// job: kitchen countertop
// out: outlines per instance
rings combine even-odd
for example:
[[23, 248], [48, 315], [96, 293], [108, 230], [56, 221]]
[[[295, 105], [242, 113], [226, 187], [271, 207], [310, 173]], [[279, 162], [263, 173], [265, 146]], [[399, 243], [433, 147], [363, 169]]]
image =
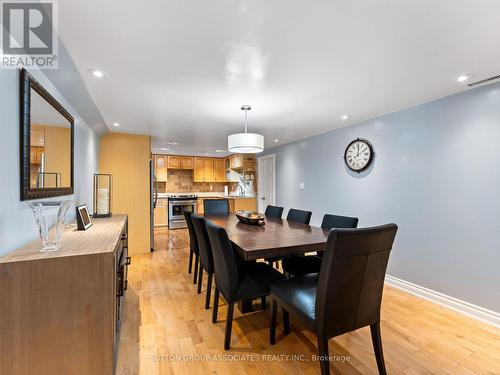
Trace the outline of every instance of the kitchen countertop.
[[218, 198], [239, 199], [250, 199], [255, 198], [255, 195], [249, 196], [245, 196], [225, 195], [222, 193], [212, 192], [214, 193], [208, 192], [191, 192], [187, 193], [159, 193], [158, 196], [160, 198], [168, 198], [168, 197], [173, 195], [190, 194], [195, 195], [199, 198]]

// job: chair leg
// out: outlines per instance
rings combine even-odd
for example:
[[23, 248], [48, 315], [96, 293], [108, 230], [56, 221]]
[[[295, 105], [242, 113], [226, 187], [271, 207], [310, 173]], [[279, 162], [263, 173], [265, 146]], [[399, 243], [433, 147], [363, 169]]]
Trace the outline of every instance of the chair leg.
[[271, 308], [271, 313], [270, 334], [270, 344], [273, 345], [275, 344], [276, 332], [277, 311], [277, 301], [274, 299], [272, 299]]
[[210, 307], [210, 301], [212, 286], [212, 282], [213, 274], [208, 274], [207, 285], [206, 300], [205, 305], [205, 309], [207, 309], [207, 311]]
[[214, 324], [217, 323], [217, 319], [219, 302], [219, 290], [217, 286], [215, 286], [214, 297], [214, 305], [212, 317], [212, 321]]
[[384, 359], [383, 354], [382, 343], [381, 338], [380, 323], [377, 323], [370, 326], [373, 345], [377, 364], [378, 369], [380, 375], [386, 375], [386, 371]]
[[266, 308], [266, 296], [261, 296], [261, 310], [264, 310], [265, 312]]
[[320, 363], [321, 375], [330, 375], [329, 362], [329, 356], [328, 339], [323, 337], [318, 336], [318, 352]]
[[283, 315], [284, 331], [285, 335], [287, 335], [291, 332], [290, 331], [289, 315], [288, 311], [283, 308]]
[[190, 249], [189, 261], [188, 268], [188, 273], [191, 274], [192, 272], [193, 253], [194, 253], [192, 249]]
[[200, 263], [199, 268], [198, 282], [197, 293], [200, 294], [201, 294], [202, 283], [203, 269], [203, 268]]
[[193, 284], [196, 284], [197, 282], [198, 271], [199, 263], [199, 255], [197, 254], [195, 254], [194, 275], [193, 280]]
[[228, 305], [225, 334], [224, 347], [225, 350], [229, 350], [230, 348], [231, 335], [234, 306], [234, 302], [229, 302]]

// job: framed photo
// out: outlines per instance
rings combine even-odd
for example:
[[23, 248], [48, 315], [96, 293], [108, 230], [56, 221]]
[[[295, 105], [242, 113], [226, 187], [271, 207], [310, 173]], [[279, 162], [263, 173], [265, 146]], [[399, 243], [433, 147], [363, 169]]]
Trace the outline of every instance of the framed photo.
[[92, 226], [92, 222], [87, 208], [86, 204], [84, 204], [76, 207], [76, 211], [77, 223], [78, 230], [85, 230]]

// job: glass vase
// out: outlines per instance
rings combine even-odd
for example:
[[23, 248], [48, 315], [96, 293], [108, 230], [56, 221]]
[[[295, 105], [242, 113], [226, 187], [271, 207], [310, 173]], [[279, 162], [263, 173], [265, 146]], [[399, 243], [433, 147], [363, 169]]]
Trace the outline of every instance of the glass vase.
[[[71, 201], [64, 201], [60, 202], [33, 202], [29, 204], [36, 222], [39, 234], [43, 244], [42, 252], [57, 251], [61, 249], [61, 245], [60, 244], [64, 227], [64, 220], [68, 210], [73, 202]], [[54, 228], [50, 231], [49, 223], [48, 210], [58, 208], [56, 220]]]

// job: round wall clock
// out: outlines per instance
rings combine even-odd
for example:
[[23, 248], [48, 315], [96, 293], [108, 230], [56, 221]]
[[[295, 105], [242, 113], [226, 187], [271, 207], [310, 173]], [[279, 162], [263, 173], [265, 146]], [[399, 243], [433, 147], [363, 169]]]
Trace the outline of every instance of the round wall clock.
[[344, 156], [344, 160], [348, 168], [353, 171], [359, 173], [369, 167], [373, 161], [374, 153], [373, 148], [371, 144], [368, 140], [358, 138], [350, 142], [345, 151]]

